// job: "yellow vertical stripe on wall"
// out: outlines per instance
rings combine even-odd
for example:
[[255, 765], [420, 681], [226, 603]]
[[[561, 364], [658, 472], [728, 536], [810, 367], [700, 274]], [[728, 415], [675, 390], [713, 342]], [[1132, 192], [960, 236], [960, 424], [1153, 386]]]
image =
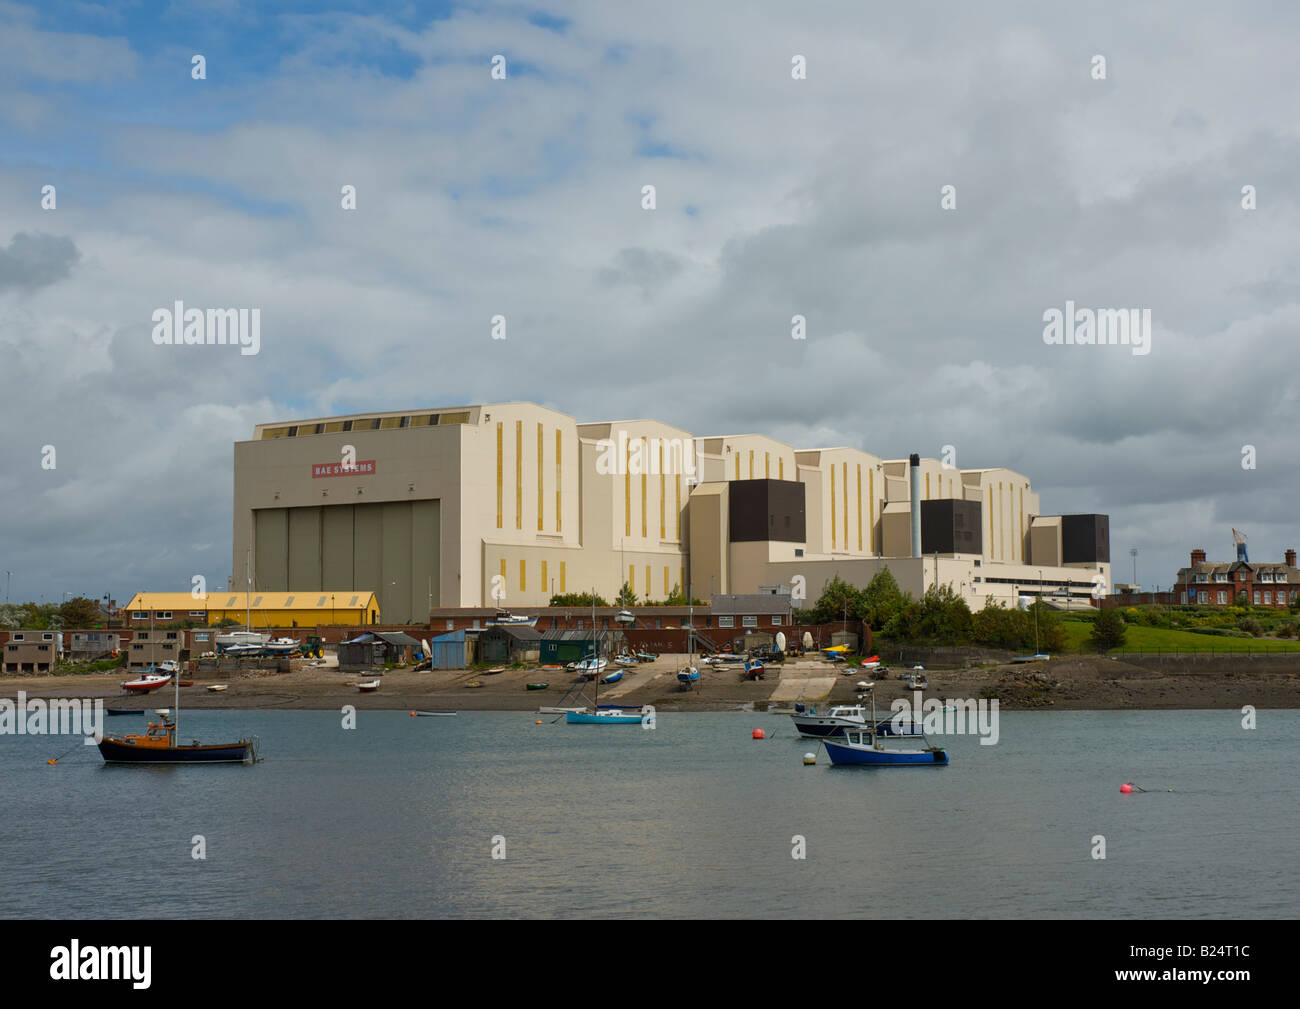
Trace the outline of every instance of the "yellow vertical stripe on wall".
[[832, 537], [832, 550], [837, 546], [836, 528], [836, 472], [832, 462], [830, 469], [830, 513]]
[[659, 447], [659, 459], [660, 481], [659, 494], [660, 532], [660, 540], [666, 539], [666, 475], [664, 471], [664, 455], [663, 442], [661, 439]]
[[500, 575], [502, 580], [501, 584], [503, 589], [505, 587], [507, 574], [507, 561], [505, 557], [500, 558]]
[[868, 514], [868, 535], [869, 551], [875, 554], [874, 541], [874, 469], [869, 469], [868, 473], [869, 477], [868, 502], [869, 507]]
[[635, 592], [635, 565], [629, 565], [628, 574], [628, 586]]
[[764, 456], [765, 456], [764, 475], [764, 479], [770, 479], [770, 452], [765, 451]]
[[[631, 536], [631, 499], [630, 470], [625, 472], [625, 535]], [[625, 469], [626, 470], [626, 458], [624, 461]]]
[[555, 524], [556, 532], [562, 532], [562, 431], [557, 427], [556, 434], [555, 468], [556, 498], [556, 513]]
[[503, 528], [503, 425], [501, 421], [496, 424], [497, 444], [497, 460], [496, 503], [497, 507], [496, 524], [497, 529]]
[[671, 591], [669, 571], [669, 566], [664, 566], [663, 571], [664, 595], [665, 599], [670, 595]]
[[520, 558], [519, 579], [520, 592], [525, 591], [526, 587], [526, 559]]
[[925, 500], [930, 500], [930, 474], [927, 472], [925, 476]]
[[779, 474], [778, 479], [784, 480], [784, 461], [783, 457], [778, 457], [778, 468]]
[[681, 527], [681, 478], [680, 474], [675, 474], [675, 538], [680, 541]]
[[543, 592], [549, 596], [548, 586], [549, 586], [548, 578], [547, 561], [543, 560], [541, 563], [541, 588]]
[[1000, 554], [1002, 559], [1005, 560], [1005, 541], [1003, 507], [1003, 485], [999, 481], [998, 488], [997, 510], [998, 518], [998, 535], [1000, 546]]
[[862, 463], [858, 463], [858, 551], [861, 552], [862, 548]]
[[737, 452], [734, 457], [735, 463], [735, 479], [739, 480], [741, 475], [740, 472], [740, 466], [741, 466], [739, 454]]
[[566, 562], [562, 561], [560, 563], [560, 592], [563, 593], [566, 591]]
[[643, 539], [647, 537], [647, 515], [648, 511], [647, 504], [647, 483], [648, 477], [644, 470], [641, 476], [641, 535]]
[[686, 597], [689, 604], [691, 597], [687, 589], [684, 573], [684, 566], [679, 566], [679, 584], [683, 592], [687, 593]]
[[543, 464], [544, 458], [544, 429], [542, 424], [538, 422], [537, 429], [537, 531], [543, 531], [544, 503], [544, 476]]
[[847, 552], [850, 548], [849, 533], [848, 525], [849, 521], [849, 499], [847, 473], [847, 461], [842, 464], [842, 482], [843, 516], [844, 548]]
[[754, 450], [750, 449], [748, 452], [748, 467], [749, 479], [754, 479]]
[[516, 530], [522, 530], [522, 502], [523, 498], [522, 481], [523, 454], [522, 439], [522, 420], [517, 420], [516, 426], [515, 488], [516, 492]]
[[651, 565], [647, 564], [645, 567], [645, 597], [647, 601], [652, 593], [651, 580]]

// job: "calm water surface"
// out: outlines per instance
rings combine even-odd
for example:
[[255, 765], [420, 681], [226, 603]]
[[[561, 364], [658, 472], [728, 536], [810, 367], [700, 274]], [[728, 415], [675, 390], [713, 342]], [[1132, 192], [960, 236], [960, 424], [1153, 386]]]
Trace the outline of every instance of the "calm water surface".
[[[949, 767], [880, 769], [803, 767], [800, 756], [817, 744], [795, 737], [787, 716], [733, 713], [661, 714], [656, 728], [552, 724], [550, 715], [474, 712], [454, 718], [411, 718], [404, 712], [358, 712], [356, 730], [343, 730], [337, 712], [208, 712], [184, 714], [183, 735], [215, 742], [250, 731], [260, 735], [266, 760], [256, 766], [109, 767], [87, 746], [52, 767], [45, 762], [72, 745], [66, 737], [0, 737], [0, 917], [429, 917], [436, 916], [1291, 917], [1300, 903], [1300, 883], [1292, 869], [1300, 849], [1300, 711], [1262, 711], [1256, 731], [1243, 731], [1236, 711], [1003, 713], [998, 746], [979, 746], [975, 736], [947, 737]], [[1121, 797], [1117, 786], [1128, 779], [1155, 791]], [[113, 718], [110, 731], [133, 731], [143, 719]], [[206, 837], [207, 860], [191, 858], [191, 838]], [[806, 837], [806, 860], [791, 858], [793, 835]], [[1094, 834], [1106, 837], [1106, 860], [1091, 858]], [[505, 837], [505, 860], [490, 857], [496, 835]], [[753, 726], [769, 731], [766, 742], [749, 738]]]

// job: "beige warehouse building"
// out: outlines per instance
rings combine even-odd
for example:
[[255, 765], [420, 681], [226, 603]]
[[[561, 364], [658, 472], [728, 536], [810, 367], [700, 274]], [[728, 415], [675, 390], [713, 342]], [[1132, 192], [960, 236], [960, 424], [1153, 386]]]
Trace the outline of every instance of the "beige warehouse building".
[[1108, 532], [1105, 515], [1043, 515], [1028, 478], [1008, 469], [957, 470], [933, 459], [889, 460], [849, 447], [797, 449], [760, 434], [699, 437], [654, 419], [586, 423], [534, 403], [504, 403], [411, 411], [361, 414], [257, 426], [250, 441], [235, 443], [233, 581], [242, 582], [246, 552], [251, 558], [256, 590], [278, 592], [373, 591], [388, 623], [424, 622], [431, 607], [501, 607], [521, 610], [545, 604], [553, 594], [595, 589], [608, 599], [627, 581], [642, 600], [661, 600], [689, 582], [695, 595], [753, 592], [783, 586], [814, 601], [827, 580], [836, 575], [861, 585], [888, 566], [904, 589], [918, 595], [934, 582], [950, 583], [977, 608], [990, 595], [1011, 603], [1020, 594], [1067, 591], [1080, 603], [1098, 586], [1109, 586]]

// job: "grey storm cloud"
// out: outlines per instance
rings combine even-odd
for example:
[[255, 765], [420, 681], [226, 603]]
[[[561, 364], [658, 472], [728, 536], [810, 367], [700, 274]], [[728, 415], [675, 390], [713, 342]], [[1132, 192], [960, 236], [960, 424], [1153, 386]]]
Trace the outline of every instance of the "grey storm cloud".
[[21, 232], [14, 235], [7, 248], [0, 250], [0, 291], [13, 290], [34, 290], [51, 285], [69, 276], [73, 265], [79, 260], [80, 254], [74, 242], [69, 238], [39, 233], [31, 234]]

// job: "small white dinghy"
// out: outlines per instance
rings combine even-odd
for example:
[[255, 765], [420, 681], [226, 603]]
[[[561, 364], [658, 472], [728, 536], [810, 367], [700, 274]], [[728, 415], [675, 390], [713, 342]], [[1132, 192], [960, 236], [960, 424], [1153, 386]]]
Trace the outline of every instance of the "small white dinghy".
[[207, 691], [216, 693], [225, 691], [228, 689], [228, 685], [222, 684], [212, 684], [207, 687]]
[[357, 683], [357, 687], [360, 692], [373, 692], [377, 690], [381, 683], [381, 679], [375, 679], [370, 681]]

